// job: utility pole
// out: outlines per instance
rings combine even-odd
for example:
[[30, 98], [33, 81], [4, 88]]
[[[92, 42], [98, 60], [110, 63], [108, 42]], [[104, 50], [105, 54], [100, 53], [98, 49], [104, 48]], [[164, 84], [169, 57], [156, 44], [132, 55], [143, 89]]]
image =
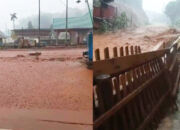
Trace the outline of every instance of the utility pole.
[[24, 31], [22, 26], [22, 40], [24, 37]]
[[66, 43], [67, 45], [67, 41], [68, 31], [68, 0], [66, 0]]
[[[93, 26], [93, 18], [90, 7], [89, 2], [90, 1], [86, 0], [85, 1], [87, 5], [90, 17], [92, 24]], [[78, 3], [79, 3], [82, 1], [80, 0], [75, 1]]]
[[39, 46], [40, 44], [40, 15], [41, 17], [40, 10], [40, 3], [41, 5], [40, 0], [39, 1], [39, 21], [38, 19], [39, 23], [39, 31], [38, 29], [39, 36], [38, 38], [39, 42]]
[[93, 18], [90, 7], [89, 2], [88, 0], [85, 0], [86, 4], [87, 2], [88, 9], [90, 16], [92, 24], [93, 24]]
[[23, 43], [22, 43], [24, 47], [24, 30], [22, 26], [22, 39]]

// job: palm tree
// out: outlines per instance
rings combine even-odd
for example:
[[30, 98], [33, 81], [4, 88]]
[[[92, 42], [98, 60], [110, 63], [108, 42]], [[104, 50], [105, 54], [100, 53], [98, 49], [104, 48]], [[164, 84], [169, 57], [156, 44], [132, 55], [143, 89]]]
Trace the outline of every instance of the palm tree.
[[11, 21], [13, 21], [13, 29], [15, 29], [15, 21], [17, 18], [16, 13], [10, 14], [11, 16]]

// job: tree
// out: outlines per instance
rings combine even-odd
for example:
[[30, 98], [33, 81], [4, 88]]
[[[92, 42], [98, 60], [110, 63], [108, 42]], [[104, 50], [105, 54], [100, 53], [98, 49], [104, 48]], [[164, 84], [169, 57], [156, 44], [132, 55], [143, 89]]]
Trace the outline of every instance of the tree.
[[17, 18], [16, 13], [10, 14], [11, 17], [11, 21], [13, 21], [13, 29], [15, 29], [15, 21]]
[[100, 7], [101, 5], [101, 1], [99, 0], [94, 0], [93, 2], [93, 6], [96, 7]]
[[28, 29], [33, 29], [34, 28], [31, 21], [29, 21], [28, 24]]
[[122, 12], [120, 16], [116, 17], [113, 22], [113, 30], [119, 29], [123, 29], [127, 27], [128, 25], [128, 21], [129, 21], [127, 16], [125, 12]]

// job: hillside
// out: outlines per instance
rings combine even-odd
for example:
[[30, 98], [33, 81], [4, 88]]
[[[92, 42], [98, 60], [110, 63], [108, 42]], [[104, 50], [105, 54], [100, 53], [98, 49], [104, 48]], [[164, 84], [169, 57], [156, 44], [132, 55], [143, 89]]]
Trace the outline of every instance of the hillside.
[[143, 9], [142, 4], [142, 0], [116, 0], [112, 3], [110, 4], [114, 6], [117, 8], [117, 15], [120, 16], [122, 12], [126, 12], [126, 14], [129, 20], [131, 26], [136, 27], [140, 26], [145, 25], [148, 23], [148, 19], [146, 15], [144, 10]]

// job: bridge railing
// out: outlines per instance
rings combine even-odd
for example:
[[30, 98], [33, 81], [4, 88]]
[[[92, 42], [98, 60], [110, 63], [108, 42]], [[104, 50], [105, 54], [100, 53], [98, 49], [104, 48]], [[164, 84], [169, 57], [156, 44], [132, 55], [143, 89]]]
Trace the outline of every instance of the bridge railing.
[[172, 110], [177, 108], [176, 103], [176, 98], [178, 90], [179, 82], [179, 71], [177, 59], [177, 47], [179, 40], [176, 40], [171, 47], [165, 49], [152, 52], [141, 53], [140, 47], [136, 46], [126, 47], [124, 48], [122, 47], [118, 49], [117, 47], [113, 48], [113, 58], [110, 58], [108, 47], [104, 49], [104, 60], [100, 56], [100, 49], [95, 50], [95, 61], [93, 65], [94, 75], [94, 92], [93, 98], [94, 120], [94, 129], [97, 130], [136, 130], [153, 129], [157, 128], [160, 121], [166, 113], [169, 108], [173, 109]]

